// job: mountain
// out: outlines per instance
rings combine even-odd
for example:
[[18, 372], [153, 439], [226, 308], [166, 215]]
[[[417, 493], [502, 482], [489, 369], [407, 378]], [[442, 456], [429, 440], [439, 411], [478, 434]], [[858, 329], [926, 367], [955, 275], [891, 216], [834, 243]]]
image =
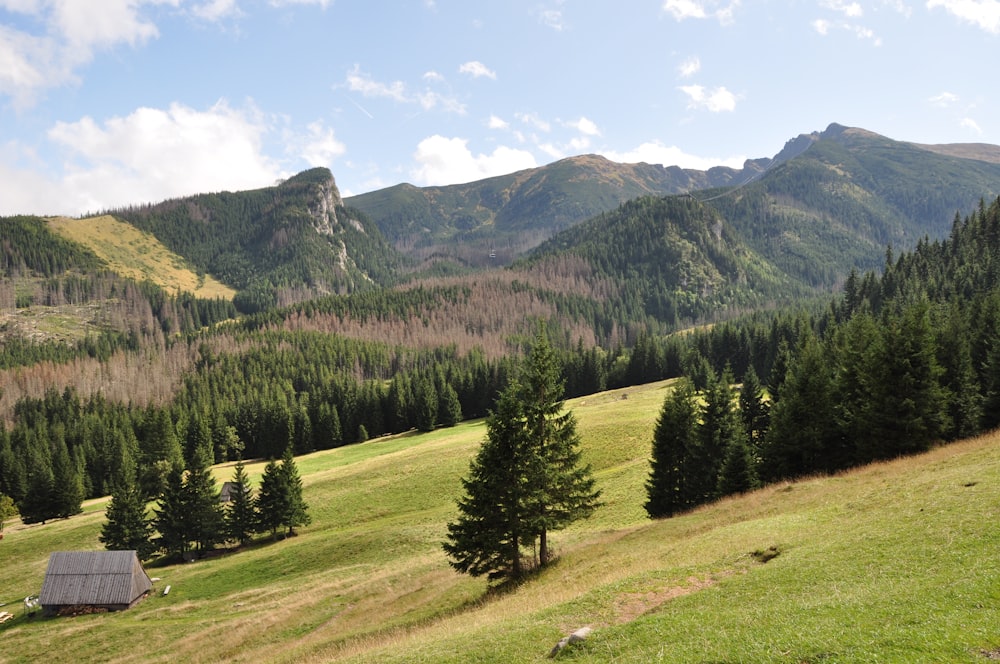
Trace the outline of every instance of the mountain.
[[403, 184], [345, 199], [345, 203], [362, 211], [376, 223], [387, 238], [400, 250], [420, 259], [443, 254], [474, 267], [491, 264], [490, 253], [496, 254], [497, 262], [504, 264], [558, 232], [631, 199], [646, 195], [658, 195], [734, 185], [758, 175], [771, 163], [770, 159], [747, 161], [742, 171], [720, 166], [704, 171], [646, 164], [620, 164], [597, 155], [584, 155], [561, 160], [549, 165], [465, 184], [419, 188], [409, 184]]
[[153, 235], [200, 270], [213, 275], [226, 284], [243, 292], [236, 299], [246, 311], [329, 293], [349, 293], [385, 285], [394, 278], [402, 262], [398, 253], [387, 243], [378, 228], [361, 215], [345, 207], [330, 171], [322, 167], [298, 174], [276, 186], [251, 191], [203, 194], [152, 205], [115, 210], [110, 213]]
[[888, 244], [899, 250], [914, 246], [923, 236], [940, 237], [947, 233], [956, 212], [967, 212], [981, 197], [989, 198], [1000, 192], [1000, 147], [983, 145], [928, 146], [897, 141], [864, 130], [831, 124], [826, 130], [794, 137], [772, 158], [748, 160], [740, 171], [721, 167], [703, 171], [646, 164], [619, 164], [595, 155], [572, 157], [546, 166], [461, 185], [417, 188], [407, 183], [345, 199], [345, 203], [364, 212], [399, 250], [417, 259], [444, 257], [472, 267], [509, 262], [560, 232], [636, 197], [687, 193], [714, 207], [753, 248], [799, 279], [824, 288], [836, 283], [854, 266], [865, 268], [879, 264]]

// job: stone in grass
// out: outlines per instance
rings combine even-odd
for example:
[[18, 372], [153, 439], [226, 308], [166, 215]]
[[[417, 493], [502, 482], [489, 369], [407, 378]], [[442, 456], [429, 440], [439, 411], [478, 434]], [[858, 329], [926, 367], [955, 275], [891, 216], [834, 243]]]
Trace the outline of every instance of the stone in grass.
[[549, 658], [555, 658], [561, 650], [571, 644], [584, 641], [590, 634], [592, 632], [592, 628], [588, 626], [577, 630], [567, 636], [562, 638], [553, 648], [548, 655]]

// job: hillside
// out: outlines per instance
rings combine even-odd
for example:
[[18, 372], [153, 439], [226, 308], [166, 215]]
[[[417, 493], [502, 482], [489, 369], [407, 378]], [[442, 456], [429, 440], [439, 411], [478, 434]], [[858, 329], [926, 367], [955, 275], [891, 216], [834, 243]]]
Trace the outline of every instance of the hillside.
[[151, 234], [203, 272], [242, 292], [235, 301], [244, 311], [253, 311], [329, 293], [347, 293], [370, 289], [390, 283], [397, 276], [401, 257], [387, 244], [380, 231], [362, 215], [345, 208], [330, 170], [319, 167], [299, 174], [276, 186], [252, 191], [203, 194], [140, 207], [115, 210], [112, 214]]
[[124, 277], [140, 281], [149, 281], [170, 292], [184, 291], [202, 298], [223, 298], [231, 300], [236, 292], [209, 275], [195, 273], [183, 258], [168, 249], [151, 234], [141, 232], [133, 226], [106, 216], [78, 219], [59, 217], [48, 220], [49, 225], [60, 237], [84, 246], [100, 258], [105, 263], [105, 268]]
[[[706, 172], [648, 164], [620, 164], [597, 155], [584, 155], [563, 159], [546, 166], [460, 185], [420, 188], [404, 184], [348, 198], [346, 203], [363, 211], [399, 249], [418, 258], [443, 254], [475, 267], [506, 263], [556, 233], [633, 198], [732, 185], [760, 173], [769, 160], [747, 162], [742, 171], [718, 166]], [[491, 251], [497, 255], [490, 261]]]
[[[646, 521], [641, 506], [653, 420], [666, 392], [662, 383], [568, 401], [579, 421], [585, 456], [594, 465], [605, 504], [590, 520], [553, 535], [560, 562], [519, 588], [489, 594], [483, 584], [450, 571], [439, 545], [469, 460], [484, 432], [480, 421], [424, 435], [407, 435], [300, 457], [299, 465], [314, 522], [295, 538], [189, 564], [147, 568], [157, 580], [154, 594], [131, 610], [116, 614], [28, 620], [16, 603], [7, 606], [18, 618], [1, 626], [4, 662], [28, 662], [46, 656], [54, 642], [72, 641], [75, 661], [164, 662], [170, 661], [539, 662], [560, 637], [586, 624], [595, 629], [589, 640], [560, 657], [574, 661], [971, 662], [987, 661], [998, 652], [996, 592], [1000, 451], [996, 434], [844, 474], [782, 483], [663, 521]], [[51, 549], [96, 549], [104, 500], [88, 503], [83, 516], [27, 527], [8, 523], [0, 554], [5, 571], [0, 603], [38, 592]], [[216, 467], [217, 479], [229, 479], [232, 466]], [[254, 484], [262, 467], [250, 466]]]

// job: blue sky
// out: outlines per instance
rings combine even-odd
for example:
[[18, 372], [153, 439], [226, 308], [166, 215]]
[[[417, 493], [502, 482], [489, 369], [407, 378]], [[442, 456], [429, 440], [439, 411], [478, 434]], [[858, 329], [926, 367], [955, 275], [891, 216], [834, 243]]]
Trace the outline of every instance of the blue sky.
[[718, 164], [738, 166], [747, 158], [774, 156], [789, 138], [837, 123], [866, 128], [898, 140], [926, 143], [1000, 142], [1000, 91], [994, 70], [1000, 59], [1000, 0], [787, 0], [585, 0], [397, 0], [0, 0], [0, 214], [72, 214], [196, 193], [262, 187], [312, 166], [330, 167], [345, 197], [407, 181], [417, 185], [463, 183], [591, 152], [619, 161], [658, 163], [703, 169]]

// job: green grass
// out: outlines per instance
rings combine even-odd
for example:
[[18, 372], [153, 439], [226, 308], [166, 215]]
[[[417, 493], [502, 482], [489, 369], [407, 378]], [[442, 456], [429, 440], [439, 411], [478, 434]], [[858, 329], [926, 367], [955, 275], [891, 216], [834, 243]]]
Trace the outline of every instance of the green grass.
[[[74, 661], [417, 662], [524, 662], [541, 660], [560, 637], [587, 624], [595, 629], [588, 640], [563, 652], [559, 659], [582, 662], [983, 662], [1000, 646], [997, 605], [1000, 600], [1000, 437], [990, 436], [845, 474], [776, 485], [665, 521], [648, 522], [642, 509], [652, 426], [667, 389], [663, 383], [572, 400], [588, 462], [593, 464], [605, 505], [590, 519], [552, 536], [560, 560], [527, 583], [508, 592], [487, 592], [485, 582], [454, 574], [439, 548], [469, 461], [484, 433], [481, 420], [427, 434], [387, 438], [297, 458], [314, 522], [295, 538], [189, 564], [147, 567], [158, 592], [126, 613], [53, 619], [18, 617], [0, 629], [0, 661], [28, 662], [71, 647]], [[40, 526], [9, 525], [0, 547], [0, 600], [17, 600], [40, 589], [49, 551], [96, 548], [104, 501], [90, 501], [82, 515]], [[230, 479], [232, 467], [216, 468], [218, 479]], [[247, 468], [256, 482], [263, 465]]]

